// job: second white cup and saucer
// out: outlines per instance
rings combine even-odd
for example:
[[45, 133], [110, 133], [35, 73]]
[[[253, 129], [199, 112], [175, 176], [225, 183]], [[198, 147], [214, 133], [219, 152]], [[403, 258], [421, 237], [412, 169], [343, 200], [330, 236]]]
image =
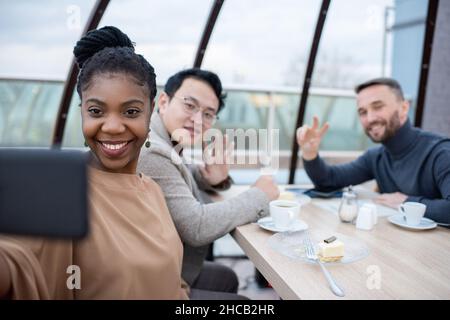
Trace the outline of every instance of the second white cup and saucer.
[[389, 217], [388, 218], [389, 221], [394, 224], [401, 227], [414, 230], [424, 230], [433, 229], [437, 227], [437, 223], [430, 219], [424, 217], [426, 209], [426, 205], [416, 202], [406, 202], [399, 206], [399, 214], [396, 214]]
[[257, 223], [260, 227], [269, 231], [275, 232], [296, 231], [300, 231], [308, 229], [308, 225], [303, 221], [299, 219], [300, 209], [300, 205], [297, 201], [281, 200], [275, 200], [270, 202], [269, 206], [270, 208], [270, 216], [259, 219]]

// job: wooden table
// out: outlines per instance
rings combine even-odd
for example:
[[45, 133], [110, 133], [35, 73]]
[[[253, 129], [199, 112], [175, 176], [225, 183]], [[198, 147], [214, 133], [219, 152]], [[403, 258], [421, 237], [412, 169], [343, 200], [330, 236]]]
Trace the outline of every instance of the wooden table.
[[[330, 233], [339, 233], [362, 240], [368, 246], [370, 253], [368, 257], [350, 264], [329, 266], [328, 269], [346, 294], [345, 299], [450, 299], [450, 230], [442, 227], [426, 231], [412, 231], [398, 227], [390, 223], [386, 217], [380, 217], [374, 229], [367, 231], [358, 229], [352, 224], [342, 223], [336, 215], [322, 208], [314, 201], [302, 207], [300, 216], [309, 226], [309, 230]], [[273, 233], [262, 229], [254, 222], [237, 228], [233, 231], [232, 236], [276, 291], [282, 299], [342, 299], [332, 293], [318, 265], [309, 264], [291, 259], [273, 250], [267, 243]], [[242, 191], [245, 187], [239, 186], [221, 194], [221, 198], [225, 199]]]

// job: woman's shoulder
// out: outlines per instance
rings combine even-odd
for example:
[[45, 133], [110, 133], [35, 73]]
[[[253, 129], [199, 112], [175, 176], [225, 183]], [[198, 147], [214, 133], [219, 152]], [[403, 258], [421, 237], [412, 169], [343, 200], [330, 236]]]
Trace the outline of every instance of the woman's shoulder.
[[140, 172], [138, 174], [144, 185], [145, 185], [150, 188], [157, 186], [157, 183], [148, 175], [144, 173]]
[[149, 176], [159, 175], [162, 172], [170, 173], [173, 170], [181, 170], [183, 165], [183, 161], [181, 157], [172, 149], [161, 148], [157, 146], [152, 146], [148, 149], [142, 150], [139, 158], [137, 170]]
[[142, 181], [142, 183], [145, 189], [150, 192], [157, 193], [164, 197], [162, 190], [158, 183], [152, 178], [144, 173], [141, 173], [140, 171], [139, 175]]

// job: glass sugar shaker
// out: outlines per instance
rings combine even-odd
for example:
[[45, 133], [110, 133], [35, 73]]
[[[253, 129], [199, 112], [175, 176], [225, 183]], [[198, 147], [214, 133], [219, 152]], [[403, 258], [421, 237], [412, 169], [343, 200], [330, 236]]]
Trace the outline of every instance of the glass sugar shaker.
[[352, 186], [349, 186], [347, 190], [343, 194], [340, 205], [338, 211], [339, 216], [340, 220], [344, 222], [353, 223], [355, 220], [358, 214], [358, 210], [357, 195], [353, 190]]

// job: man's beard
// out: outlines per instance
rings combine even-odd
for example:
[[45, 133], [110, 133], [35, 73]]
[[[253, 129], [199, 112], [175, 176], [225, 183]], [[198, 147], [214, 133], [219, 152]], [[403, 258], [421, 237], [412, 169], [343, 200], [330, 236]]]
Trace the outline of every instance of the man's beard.
[[[400, 117], [399, 118], [399, 113], [400, 112], [396, 111], [395, 112], [392, 116], [387, 122], [384, 120], [378, 120], [371, 123], [365, 130], [366, 135], [374, 142], [377, 143], [382, 143], [394, 136], [397, 131], [401, 126]], [[383, 135], [377, 138], [371, 136], [369, 132], [370, 132], [370, 128], [375, 125], [381, 125], [385, 127], [385, 131], [384, 131]]]

